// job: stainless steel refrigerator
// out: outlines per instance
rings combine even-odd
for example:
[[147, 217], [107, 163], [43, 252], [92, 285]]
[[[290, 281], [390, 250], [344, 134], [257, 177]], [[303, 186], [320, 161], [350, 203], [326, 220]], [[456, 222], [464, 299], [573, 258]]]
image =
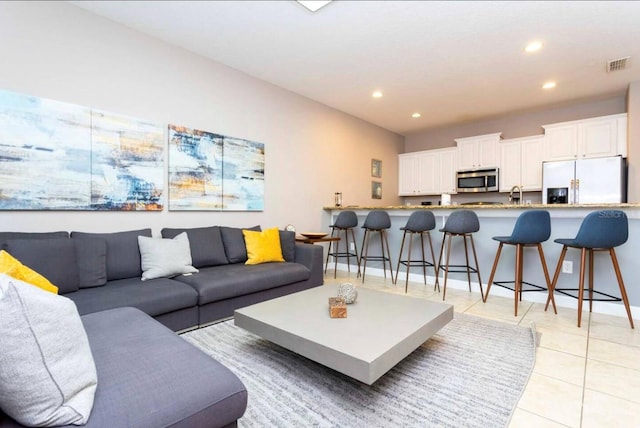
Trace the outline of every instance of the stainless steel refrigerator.
[[626, 160], [620, 156], [562, 161], [543, 162], [542, 178], [543, 182], [543, 203], [593, 204], [608, 203], [621, 203], [626, 202]]

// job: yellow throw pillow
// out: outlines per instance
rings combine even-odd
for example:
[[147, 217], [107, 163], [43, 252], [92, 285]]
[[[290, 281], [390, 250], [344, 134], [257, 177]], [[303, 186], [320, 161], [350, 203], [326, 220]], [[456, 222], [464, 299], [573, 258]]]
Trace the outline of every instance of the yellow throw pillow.
[[275, 228], [267, 229], [261, 232], [246, 230], [242, 230], [246, 245], [248, 260], [244, 263], [248, 265], [270, 262], [284, 262], [281, 248], [279, 231], [277, 227]]
[[24, 265], [19, 261], [4, 250], [0, 250], [0, 273], [4, 273], [14, 278], [25, 282], [55, 294], [58, 294], [58, 288], [42, 275]]

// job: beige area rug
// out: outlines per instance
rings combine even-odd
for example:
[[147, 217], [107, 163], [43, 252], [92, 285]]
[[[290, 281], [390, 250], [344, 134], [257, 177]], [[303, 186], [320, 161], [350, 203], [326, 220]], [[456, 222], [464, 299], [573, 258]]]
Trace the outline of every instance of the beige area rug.
[[366, 385], [260, 338], [234, 325], [232, 320], [182, 334], [182, 337], [227, 366], [240, 378], [248, 389], [249, 401], [244, 417], [239, 420], [239, 427], [501, 427], [507, 426], [532, 372], [535, 358], [536, 337], [534, 328], [526, 328], [456, 313], [455, 319], [371, 386]]

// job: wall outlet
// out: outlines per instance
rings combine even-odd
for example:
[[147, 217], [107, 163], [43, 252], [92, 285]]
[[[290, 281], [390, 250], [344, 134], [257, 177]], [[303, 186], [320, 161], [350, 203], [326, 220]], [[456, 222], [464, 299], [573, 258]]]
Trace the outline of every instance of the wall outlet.
[[562, 272], [572, 274], [573, 272], [573, 262], [571, 261], [563, 261], [562, 268]]
[[350, 251], [354, 251], [355, 249], [355, 243], [351, 242], [350, 245]]

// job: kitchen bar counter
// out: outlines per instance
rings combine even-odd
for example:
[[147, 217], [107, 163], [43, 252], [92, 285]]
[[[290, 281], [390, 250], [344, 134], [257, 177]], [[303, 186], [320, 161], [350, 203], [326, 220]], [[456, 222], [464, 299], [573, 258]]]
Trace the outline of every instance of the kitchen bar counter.
[[[540, 204], [518, 205], [513, 204], [426, 206], [417, 205], [385, 206], [362, 206], [324, 207], [322, 217], [322, 231], [327, 230], [342, 210], [353, 210], [358, 217], [358, 225], [355, 229], [358, 252], [362, 246], [363, 231], [361, 227], [367, 214], [372, 210], [385, 210], [390, 214], [392, 224], [388, 234], [393, 266], [395, 271], [402, 237], [401, 227], [405, 226], [408, 217], [416, 210], [432, 210], [436, 218], [436, 228], [431, 233], [436, 259], [439, 254], [442, 243], [442, 233], [438, 231], [452, 212], [461, 209], [473, 210], [479, 217], [480, 229], [474, 236], [482, 281], [485, 288], [493, 263], [498, 244], [492, 236], [510, 236], [516, 219], [525, 209], [547, 209], [551, 217], [552, 234], [549, 240], [542, 245], [551, 277], [553, 276], [562, 246], [553, 239], [575, 237], [585, 216], [594, 211], [608, 209], [619, 209], [625, 212], [629, 220], [629, 240], [616, 250], [634, 318], [640, 318], [640, 287], [636, 287], [635, 281], [640, 275], [640, 264], [637, 257], [640, 252], [640, 204], [600, 204], [580, 205], [556, 204], [550, 205]], [[595, 289], [616, 296], [620, 295], [608, 252], [599, 252], [594, 254], [596, 267], [594, 273]], [[544, 278], [535, 249], [527, 248], [525, 252], [524, 280], [536, 284], [544, 284]], [[580, 251], [570, 249], [565, 260], [573, 263], [573, 273], [561, 273], [557, 287], [578, 288]], [[514, 279], [515, 252], [508, 245], [503, 250], [495, 281], [509, 281]], [[593, 302], [594, 311], [627, 317], [622, 304], [618, 302]], [[461, 264], [464, 253], [461, 240], [454, 240], [451, 256], [451, 264]], [[467, 289], [466, 274], [449, 274], [449, 287]], [[531, 292], [523, 294], [523, 300], [545, 303], [546, 293]], [[563, 306], [577, 308], [577, 300], [556, 294], [556, 300]], [[380, 262], [367, 264], [367, 273], [383, 276]], [[513, 298], [512, 292], [501, 287], [492, 286], [491, 295], [501, 295]], [[422, 271], [416, 268], [411, 270], [413, 281], [422, 282]], [[378, 237], [374, 235], [369, 251], [379, 251]], [[405, 273], [403, 266], [397, 282], [403, 281]], [[428, 288], [433, 286], [434, 278], [430, 278]], [[339, 265], [347, 261], [340, 259]], [[473, 291], [480, 291], [477, 285]], [[346, 271], [346, 264], [341, 267]]]

